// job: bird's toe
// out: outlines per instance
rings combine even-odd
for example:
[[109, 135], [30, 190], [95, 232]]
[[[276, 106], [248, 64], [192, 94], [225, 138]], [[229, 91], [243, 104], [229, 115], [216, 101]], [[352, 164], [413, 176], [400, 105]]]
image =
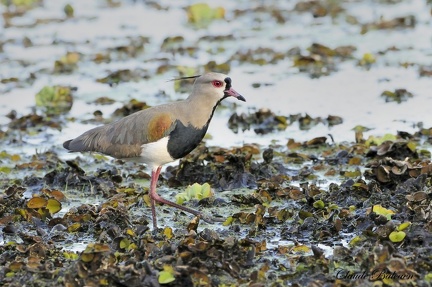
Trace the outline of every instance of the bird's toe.
[[204, 221], [208, 223], [212, 224], [216, 222], [224, 222], [225, 220], [221, 218], [216, 218], [206, 214], [204, 214], [203, 213], [198, 216]]

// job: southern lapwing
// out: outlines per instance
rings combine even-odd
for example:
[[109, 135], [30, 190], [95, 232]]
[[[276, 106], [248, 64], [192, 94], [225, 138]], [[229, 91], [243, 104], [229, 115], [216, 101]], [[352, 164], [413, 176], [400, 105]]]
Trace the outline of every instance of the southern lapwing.
[[224, 99], [228, 97], [234, 97], [242, 101], [246, 99], [232, 88], [230, 76], [219, 73], [208, 73], [203, 75], [181, 78], [177, 80], [196, 78], [190, 96], [184, 100], [152, 107], [132, 114], [112, 123], [94, 128], [71, 140], [64, 142], [63, 147], [72, 152], [99, 152], [119, 159], [137, 161], [145, 164], [152, 169], [149, 195], [150, 199], [154, 230], [158, 227], [155, 206], [155, 202], [163, 203], [201, 217], [205, 221], [212, 222], [213, 220], [196, 210], [174, 203], [159, 196], [156, 191], [157, 181], [163, 165], [185, 156], [198, 146], [205, 135], [217, 105]]

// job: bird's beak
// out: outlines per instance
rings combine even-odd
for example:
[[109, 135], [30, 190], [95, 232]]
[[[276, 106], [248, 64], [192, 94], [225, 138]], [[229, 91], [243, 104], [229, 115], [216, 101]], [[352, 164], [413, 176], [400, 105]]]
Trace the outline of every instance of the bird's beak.
[[239, 100], [246, 102], [246, 99], [236, 91], [232, 88], [230, 88], [224, 91], [225, 96], [231, 96], [237, 98]]

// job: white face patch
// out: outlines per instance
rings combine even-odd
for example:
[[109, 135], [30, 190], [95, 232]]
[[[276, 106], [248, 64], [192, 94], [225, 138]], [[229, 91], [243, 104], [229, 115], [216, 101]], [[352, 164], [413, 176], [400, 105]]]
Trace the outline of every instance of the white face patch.
[[165, 137], [155, 142], [149, 143], [142, 145], [141, 159], [140, 161], [146, 164], [151, 168], [164, 165], [165, 164], [174, 161], [168, 152], [167, 148], [168, 142], [169, 137]]

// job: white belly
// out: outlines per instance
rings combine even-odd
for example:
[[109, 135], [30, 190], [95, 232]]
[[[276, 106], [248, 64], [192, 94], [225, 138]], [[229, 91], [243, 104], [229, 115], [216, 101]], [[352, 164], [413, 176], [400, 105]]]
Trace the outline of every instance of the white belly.
[[174, 161], [168, 152], [167, 148], [168, 142], [169, 137], [165, 137], [157, 141], [142, 145], [142, 149], [140, 161], [148, 165], [152, 168], [164, 165], [165, 164]]

